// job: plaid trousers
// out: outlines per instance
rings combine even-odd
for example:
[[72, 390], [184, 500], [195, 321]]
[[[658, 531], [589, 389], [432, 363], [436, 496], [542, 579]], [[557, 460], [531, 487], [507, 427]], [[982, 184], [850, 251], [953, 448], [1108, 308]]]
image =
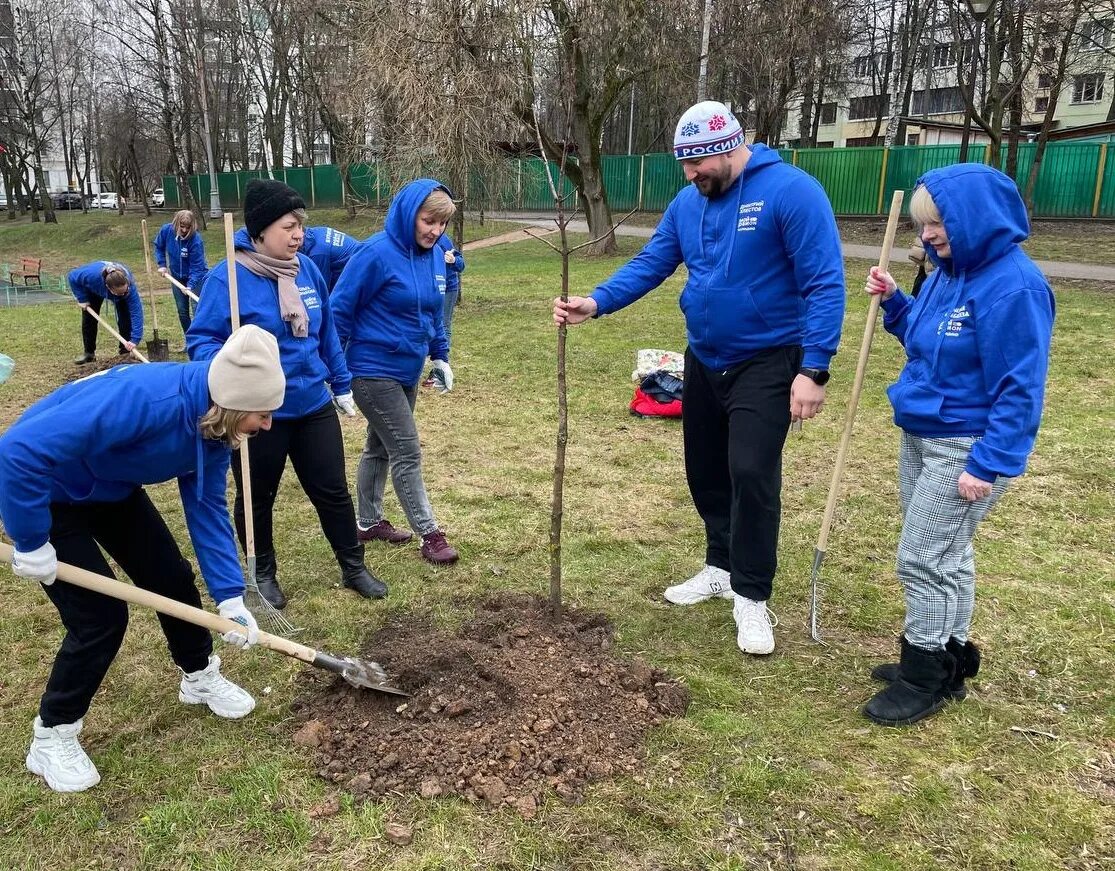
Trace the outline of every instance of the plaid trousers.
[[926, 649], [942, 649], [952, 637], [963, 643], [968, 638], [975, 598], [975, 566], [973, 540], [978, 525], [1006, 490], [1012, 478], [997, 477], [990, 496], [973, 502], [963, 499], [957, 491], [957, 483], [976, 437], [924, 438], [902, 432], [899, 466], [899, 486], [903, 523], [897, 558], [897, 574], [904, 588], [906, 607], [904, 635], [911, 644]]

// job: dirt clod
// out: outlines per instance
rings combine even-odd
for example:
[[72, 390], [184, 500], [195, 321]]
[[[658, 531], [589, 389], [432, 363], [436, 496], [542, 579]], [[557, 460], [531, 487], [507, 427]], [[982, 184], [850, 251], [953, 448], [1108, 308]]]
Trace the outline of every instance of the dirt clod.
[[388, 822], [385, 826], [385, 836], [387, 840], [393, 844], [400, 846], [406, 846], [412, 843], [413, 839], [413, 832], [412, 828], [401, 823], [393, 822]]
[[568, 610], [557, 624], [550, 620], [547, 602], [528, 596], [504, 596], [481, 601], [473, 618], [453, 636], [420, 618], [400, 616], [374, 635], [363, 655], [383, 664], [397, 685], [412, 694], [406, 703], [306, 673], [307, 689], [293, 705], [304, 721], [292, 740], [315, 753], [314, 766], [321, 776], [360, 797], [410, 791], [426, 798], [455, 795], [493, 807], [508, 806], [526, 818], [534, 817], [547, 792], [568, 804], [580, 804], [586, 783], [640, 770], [647, 731], [667, 718], [684, 715], [689, 703], [688, 689], [642, 661], [619, 659], [612, 643], [612, 627], [604, 616]]

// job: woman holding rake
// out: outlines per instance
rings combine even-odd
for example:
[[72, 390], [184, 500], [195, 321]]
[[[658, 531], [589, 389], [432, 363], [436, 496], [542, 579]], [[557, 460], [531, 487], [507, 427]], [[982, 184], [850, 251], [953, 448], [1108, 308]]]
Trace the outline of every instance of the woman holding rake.
[[[258, 589], [277, 610], [285, 607], [286, 597], [278, 581], [272, 522], [273, 507], [288, 457], [340, 565], [342, 585], [367, 598], [384, 598], [388, 588], [364, 566], [364, 545], [358, 540], [355, 514], [345, 472], [343, 438], [334, 405], [348, 416], [356, 416], [350, 376], [333, 323], [326, 284], [318, 268], [299, 250], [304, 236], [305, 203], [295, 189], [273, 180], [252, 180], [246, 188], [244, 214], [246, 228], [235, 233], [235, 264], [241, 322], [257, 324], [277, 338], [287, 386], [284, 402], [275, 413], [272, 427], [250, 447], [250, 478]], [[227, 265], [224, 261], [211, 270], [186, 339], [190, 359], [204, 360], [214, 355], [232, 330]], [[238, 533], [245, 548], [244, 501], [239, 459], [232, 464], [237, 491], [234, 511]]]
[[919, 225], [928, 256], [937, 267], [925, 282], [916, 300], [900, 292], [890, 274], [873, 267], [864, 290], [881, 295], [885, 328], [901, 342], [909, 358], [897, 382], [888, 389], [896, 423], [902, 430], [899, 475], [903, 527], [898, 548], [897, 571], [905, 592], [906, 612], [899, 664], [876, 667], [873, 676], [889, 683], [864, 706], [865, 716], [882, 725], [906, 725], [933, 714], [951, 700], [966, 697], [965, 679], [978, 673], [981, 652], [969, 638], [975, 593], [974, 535], [979, 524], [1026, 465], [1040, 424], [1055, 306], [1052, 290], [1042, 273], [1019, 246], [1030, 235], [1026, 209], [1013, 181], [998, 170], [975, 164], [960, 164], [929, 172], [919, 180], [910, 202], [910, 214]]
[[[36, 715], [26, 765], [56, 792], [78, 792], [94, 786], [101, 778], [78, 741], [90, 703], [120, 648], [129, 621], [126, 603], [79, 586], [55, 582], [59, 560], [107, 577], [113, 575], [101, 549], [119, 564], [137, 586], [195, 607], [202, 606], [192, 570], [143, 486], [177, 479], [186, 522], [202, 574], [221, 615], [245, 625], [243, 632], [228, 632], [223, 640], [245, 648], [256, 641], [257, 623], [243, 602], [244, 583], [227, 509], [226, 484], [231, 448], [270, 426], [271, 411], [282, 405], [285, 383], [275, 338], [254, 325], [237, 331], [210, 361], [113, 368], [64, 386], [32, 406], [0, 438], [0, 518], [14, 543], [14, 574], [41, 583], [67, 629]], [[248, 693], [222, 676], [208, 630], [161, 614], [159, 619], [172, 659], [182, 672], [178, 699], [185, 704], [205, 704], [220, 717], [235, 719], [249, 714], [256, 704]]]
[[[165, 275], [169, 274], [176, 281], [198, 294], [208, 271], [203, 241], [197, 230], [193, 213], [186, 208], [175, 213], [173, 221], [163, 225], [153, 241], [153, 248], [159, 272]], [[172, 293], [184, 335], [188, 330], [191, 322], [190, 299], [178, 286], [172, 284]]]

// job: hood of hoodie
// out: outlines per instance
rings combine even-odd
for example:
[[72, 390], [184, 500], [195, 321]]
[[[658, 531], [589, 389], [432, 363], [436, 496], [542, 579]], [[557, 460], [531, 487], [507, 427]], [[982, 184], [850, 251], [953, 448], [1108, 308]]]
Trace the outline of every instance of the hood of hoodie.
[[388, 237], [403, 251], [419, 253], [425, 251], [415, 240], [415, 224], [422, 205], [428, 196], [434, 191], [439, 189], [449, 193], [449, 189], [437, 180], [428, 178], [420, 178], [406, 184], [392, 199], [386, 220], [384, 230]]
[[952, 258], [942, 259], [927, 245], [927, 254], [933, 262], [953, 273], [972, 271], [1002, 257], [1029, 236], [1029, 221], [1023, 201], [1014, 182], [1001, 171], [979, 164], [958, 164], [926, 172], [916, 184], [924, 184], [940, 212], [951, 250]]

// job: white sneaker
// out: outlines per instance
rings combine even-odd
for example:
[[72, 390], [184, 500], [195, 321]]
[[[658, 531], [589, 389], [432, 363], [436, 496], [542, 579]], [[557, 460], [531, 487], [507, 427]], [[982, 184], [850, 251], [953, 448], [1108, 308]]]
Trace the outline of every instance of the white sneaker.
[[219, 670], [221, 661], [219, 656], [211, 655], [207, 668], [193, 673], [184, 673], [180, 686], [179, 701], [186, 704], [206, 704], [212, 712], [223, 718], [238, 719], [250, 713], [255, 708], [255, 701], [250, 694], [221, 675]]
[[80, 718], [76, 723], [47, 727], [43, 726], [40, 717], [36, 716], [33, 729], [33, 738], [26, 759], [26, 765], [29, 771], [44, 778], [48, 786], [56, 792], [81, 792], [97, 784], [101, 778], [96, 768], [77, 740], [84, 724]]
[[738, 595], [734, 596], [733, 616], [737, 626], [737, 644], [743, 652], [755, 655], [764, 655], [772, 653], [775, 648], [771, 616], [764, 601], [757, 601]]
[[679, 584], [667, 588], [664, 592], [664, 597], [673, 604], [688, 605], [699, 603], [715, 597], [732, 599], [734, 594], [731, 588], [729, 572], [706, 564], [695, 576]]

